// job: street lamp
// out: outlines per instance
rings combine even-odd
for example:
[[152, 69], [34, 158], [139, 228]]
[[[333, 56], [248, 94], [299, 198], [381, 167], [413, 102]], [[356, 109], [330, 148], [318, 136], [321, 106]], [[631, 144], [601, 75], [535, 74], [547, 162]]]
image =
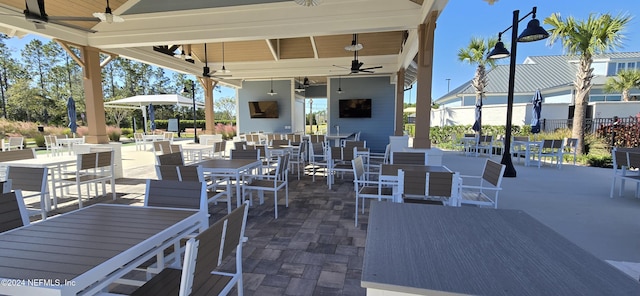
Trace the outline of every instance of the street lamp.
[[[507, 108], [507, 115], [505, 127], [505, 135], [503, 153], [501, 163], [505, 165], [504, 177], [516, 177], [516, 171], [513, 165], [510, 152], [512, 119], [513, 114], [514, 90], [515, 72], [516, 60], [517, 42], [531, 42], [541, 40], [549, 37], [549, 33], [545, 29], [541, 27], [539, 22], [536, 18], [536, 13], [537, 7], [533, 7], [532, 11], [528, 13], [523, 17], [519, 19], [519, 10], [513, 10], [513, 22], [511, 26], [499, 33], [499, 37], [498, 42], [486, 58], [493, 59], [498, 59], [510, 56], [510, 63], [508, 87]], [[511, 53], [507, 51], [501, 39], [502, 34], [510, 29], [512, 30]], [[526, 28], [519, 37], [517, 36], [518, 30], [518, 23], [530, 15], [532, 15], [532, 20], [530, 20]]]
[[185, 86], [182, 91], [183, 96], [184, 95], [190, 92], [193, 104], [193, 116], [194, 136], [194, 142], [199, 144], [199, 140], [197, 136], [197, 130], [196, 111], [195, 90], [195, 83], [191, 80], [189, 80], [190, 90]]

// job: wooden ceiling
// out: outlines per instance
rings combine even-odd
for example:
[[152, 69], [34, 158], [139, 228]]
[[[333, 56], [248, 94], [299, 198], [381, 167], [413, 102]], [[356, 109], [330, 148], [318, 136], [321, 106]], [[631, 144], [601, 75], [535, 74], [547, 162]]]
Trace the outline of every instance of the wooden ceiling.
[[[341, 72], [334, 65], [349, 66], [354, 53], [344, 49], [350, 44], [354, 33], [358, 33], [358, 42], [364, 46], [358, 53], [359, 60], [367, 66], [384, 66], [376, 74], [394, 75], [400, 67], [406, 67], [415, 56], [417, 39], [416, 35], [417, 27], [431, 11], [441, 12], [448, 0], [367, 0], [364, 6], [362, 0], [323, 0], [320, 6], [301, 7], [290, 0], [191, 0], [187, 3], [173, 0], [108, 0], [114, 15], [122, 16], [126, 22], [109, 24], [96, 21], [55, 21], [45, 25], [45, 29], [36, 29], [34, 24], [24, 19], [25, 0], [0, 0], [0, 32], [18, 36], [22, 33], [33, 33], [82, 45], [97, 47], [107, 53], [118, 55], [188, 74], [201, 75], [205, 59], [211, 69], [220, 69], [223, 60], [222, 43], [225, 49], [224, 59], [225, 67], [233, 71], [233, 78], [225, 81], [274, 77], [322, 77], [348, 74], [348, 70]], [[93, 12], [105, 12], [106, 0], [44, 0], [46, 12], [50, 17], [61, 16], [92, 17]], [[190, 64], [169, 54], [153, 51], [153, 46], [175, 46], [189, 45], [195, 62]], [[207, 57], [204, 56], [204, 43], [207, 43]], [[82, 28], [78, 30], [64, 25], [67, 24]], [[411, 52], [402, 52], [408, 47]], [[411, 42], [411, 47], [404, 43]]]

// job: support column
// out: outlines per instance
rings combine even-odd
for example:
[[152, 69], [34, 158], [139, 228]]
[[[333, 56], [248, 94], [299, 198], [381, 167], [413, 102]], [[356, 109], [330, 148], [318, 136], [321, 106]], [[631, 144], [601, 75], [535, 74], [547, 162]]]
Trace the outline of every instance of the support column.
[[84, 82], [84, 87], [86, 107], [86, 116], [89, 133], [86, 137], [86, 142], [93, 144], [105, 144], [110, 142], [106, 132], [106, 120], [104, 106], [104, 100], [102, 90], [102, 81], [101, 70], [100, 51], [96, 48], [85, 46], [81, 48], [84, 67], [83, 66]]
[[434, 33], [436, 25], [437, 12], [432, 11], [424, 24], [419, 25], [418, 30], [419, 47], [418, 51], [417, 80], [416, 112], [415, 135], [412, 146], [415, 148], [431, 148], [430, 133], [430, 125], [431, 103], [433, 61]]
[[396, 92], [396, 106], [395, 119], [395, 123], [394, 136], [402, 136], [404, 132], [404, 118], [403, 114], [404, 106], [404, 91], [405, 69], [401, 67], [397, 73]]
[[205, 130], [202, 134], [214, 134], [215, 128], [215, 121], [214, 102], [213, 91], [218, 82], [209, 78], [198, 78], [204, 90], [205, 98], [204, 102], [205, 104]]

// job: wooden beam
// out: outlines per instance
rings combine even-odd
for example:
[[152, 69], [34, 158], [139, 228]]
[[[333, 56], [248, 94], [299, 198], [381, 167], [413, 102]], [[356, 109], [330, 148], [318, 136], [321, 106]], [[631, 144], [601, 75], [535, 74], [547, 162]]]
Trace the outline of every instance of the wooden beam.
[[320, 58], [318, 56], [318, 52], [314, 36], [311, 36], [309, 37], [311, 42], [314, 54], [314, 58], [316, 59]]
[[273, 57], [274, 61], [278, 61], [279, 59], [278, 44], [277, 39], [266, 39], [267, 45]]
[[[58, 43], [71, 57], [77, 63], [83, 68], [85, 67], [85, 65], [84, 61], [71, 50], [68, 43], [62, 40], [56, 39], [53, 40]], [[85, 73], [86, 75], [86, 70]]]

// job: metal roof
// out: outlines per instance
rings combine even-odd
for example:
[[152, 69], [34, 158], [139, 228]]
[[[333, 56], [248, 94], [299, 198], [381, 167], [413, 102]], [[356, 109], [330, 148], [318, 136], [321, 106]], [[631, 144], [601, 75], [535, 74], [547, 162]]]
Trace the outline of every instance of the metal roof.
[[[514, 91], [514, 93], [532, 93], [539, 89], [543, 90], [573, 85], [577, 69], [576, 64], [578, 57], [566, 55], [555, 55], [553, 56], [531, 56], [526, 58], [523, 64], [516, 65]], [[487, 77], [488, 83], [484, 93], [491, 94], [503, 94], [508, 92], [509, 64], [504, 65], [499, 65], [487, 72]], [[598, 55], [593, 57], [594, 61], [603, 62], [615, 62], [618, 60], [640, 60], [640, 52], [625, 52], [621, 53], [610, 53]], [[471, 95], [475, 94], [475, 90], [471, 85], [471, 80], [467, 81], [435, 101], [444, 102], [449, 101], [461, 95]], [[606, 76], [597, 76], [591, 81], [595, 85], [603, 84], [606, 80]]]

